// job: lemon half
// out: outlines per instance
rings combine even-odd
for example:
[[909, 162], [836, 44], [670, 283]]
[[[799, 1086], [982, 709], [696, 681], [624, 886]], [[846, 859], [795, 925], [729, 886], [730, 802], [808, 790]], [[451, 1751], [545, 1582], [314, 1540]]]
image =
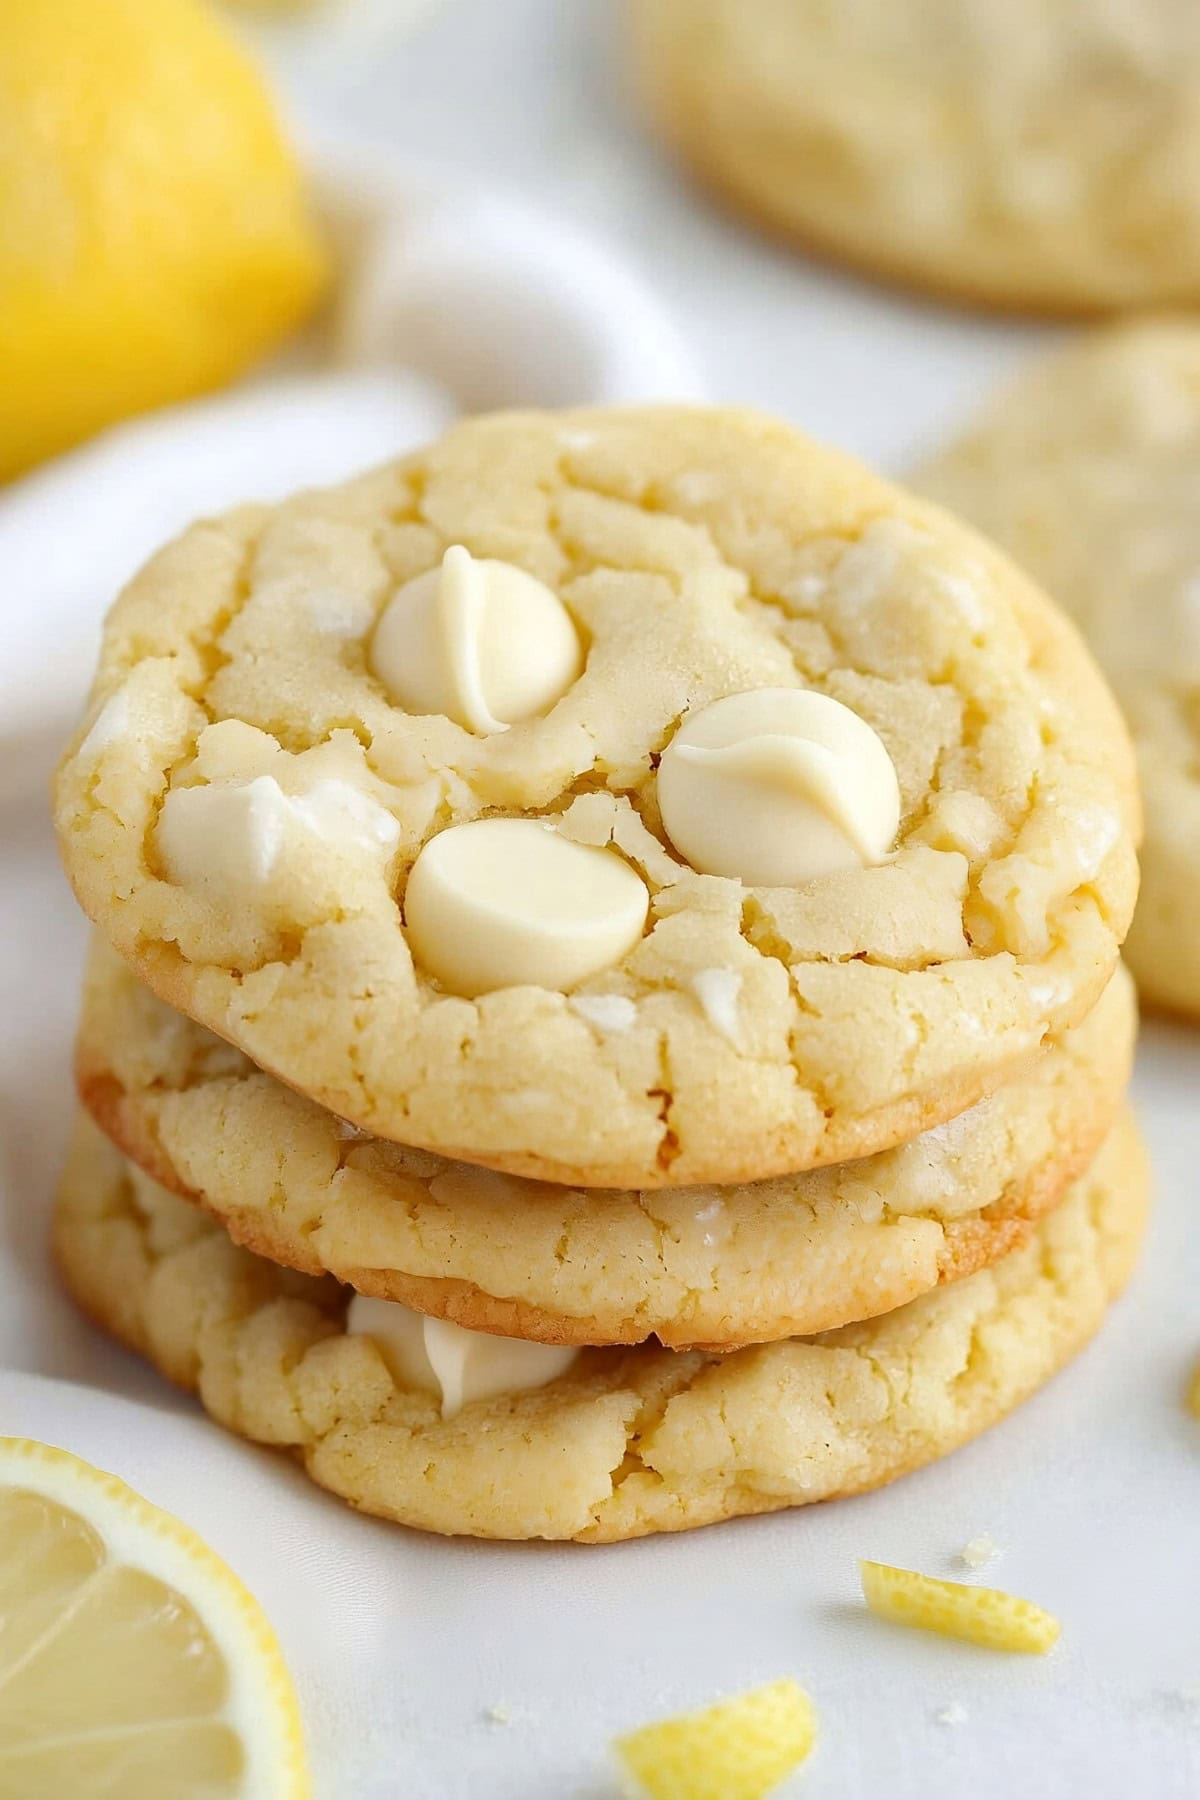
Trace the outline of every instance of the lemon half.
[[122, 1482], [59, 1449], [23, 1439], [0, 1438], [0, 1800], [166, 1800], [302, 1800], [309, 1792], [297, 1700], [277, 1642], [259, 1606], [230, 1569], [186, 1525], [142, 1499]]

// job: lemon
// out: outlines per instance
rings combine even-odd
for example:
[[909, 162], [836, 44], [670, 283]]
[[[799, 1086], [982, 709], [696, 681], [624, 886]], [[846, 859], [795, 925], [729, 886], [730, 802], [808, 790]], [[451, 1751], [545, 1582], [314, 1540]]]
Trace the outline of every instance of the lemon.
[[296, 1699], [277, 1642], [257, 1603], [234, 1575], [187, 1526], [145, 1501], [124, 1484], [64, 1451], [25, 1439], [0, 1438], [0, 1800], [90, 1800], [101, 1795], [122, 1800], [299, 1800], [309, 1792]]
[[231, 379], [301, 322], [319, 297], [325, 274], [323, 254], [305, 211], [301, 178], [259, 74], [222, 22], [196, 0], [0, 0], [0, 481], [123, 417], [219, 386]]
[[263, 14], [303, 12], [312, 10], [318, 5], [323, 4], [325, 0], [226, 0], [226, 4], [251, 12]]
[[761, 1800], [808, 1757], [816, 1737], [816, 1717], [810, 1698], [794, 1680], [782, 1679], [694, 1712], [656, 1723], [616, 1740], [614, 1747], [618, 1759], [635, 1784], [634, 1791], [653, 1800]]
[[1061, 1635], [1059, 1621], [1035, 1604], [1004, 1591], [949, 1581], [885, 1564], [867, 1561], [860, 1562], [862, 1590], [870, 1611], [888, 1620], [995, 1649], [1017, 1653], [1046, 1654]]

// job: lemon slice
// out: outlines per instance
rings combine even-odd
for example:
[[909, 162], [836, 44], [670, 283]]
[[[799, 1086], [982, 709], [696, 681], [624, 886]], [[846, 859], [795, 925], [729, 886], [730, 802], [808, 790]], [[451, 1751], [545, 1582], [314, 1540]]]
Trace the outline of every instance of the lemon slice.
[[224, 1563], [185, 1524], [151, 1505], [117, 1479], [56, 1448], [20, 1438], [0, 1438], [0, 1800], [165, 1800], [299, 1800], [310, 1793], [296, 1698], [274, 1634], [254, 1599]]
[[782, 1679], [690, 1714], [681, 1715], [643, 1728], [615, 1741], [615, 1755], [634, 1784], [630, 1791], [653, 1800], [761, 1800], [807, 1758], [816, 1738], [816, 1717], [810, 1698], [794, 1680]]
[[860, 1565], [863, 1594], [871, 1611], [887, 1620], [999, 1650], [1030, 1654], [1046, 1654], [1057, 1640], [1061, 1629], [1057, 1619], [1033, 1603], [1000, 1590], [948, 1581], [884, 1564], [864, 1561]]

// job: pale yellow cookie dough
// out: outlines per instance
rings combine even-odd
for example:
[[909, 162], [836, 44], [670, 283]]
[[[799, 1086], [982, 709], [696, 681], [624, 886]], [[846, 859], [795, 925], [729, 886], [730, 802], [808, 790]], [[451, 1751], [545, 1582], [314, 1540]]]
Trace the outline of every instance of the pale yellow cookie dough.
[[1120, 970], [1094, 1011], [1023, 1073], [965, 1114], [911, 1142], [866, 1160], [740, 1187], [589, 1193], [504, 1175], [360, 1136], [154, 997], [106, 947], [94, 946], [76, 1054], [81, 1097], [111, 1138], [161, 1184], [208, 1207], [243, 1246], [313, 1275], [328, 1271], [358, 1289], [474, 1328], [575, 1345], [638, 1342], [653, 1334], [673, 1347], [748, 1343], [819, 1331], [892, 1309], [946, 1280], [959, 1278], [1011, 1251], [1091, 1160], [1114, 1119], [1129, 1075], [1135, 1025], [1132, 983]]
[[1114, 327], [1071, 344], [1032, 368], [918, 478], [932, 494], [977, 523], [1030, 569], [1075, 617], [1111, 680], [1132, 731], [1138, 756], [1146, 818], [1141, 890], [1127, 957], [1147, 1000], [1200, 1017], [1200, 505], [1200, 323], [1180, 320]]
[[627, 0], [638, 81], [650, 120], [701, 177], [774, 228], [874, 274], [986, 305], [1057, 312], [1112, 310], [1200, 298], [1200, 10], [1192, 0], [804, 0]]
[[98, 1322], [200, 1397], [212, 1416], [242, 1436], [294, 1450], [316, 1480], [363, 1510], [440, 1533], [509, 1538], [621, 1539], [794, 1506], [870, 1488], [939, 1457], [1000, 1419], [1052, 1375], [1093, 1333], [1134, 1264], [1147, 1208], [1148, 1174], [1137, 1132], [1127, 1114], [1087, 1174], [1026, 1245], [993, 1267], [874, 1321], [820, 1337], [736, 1351], [723, 1358], [651, 1348], [586, 1351], [566, 1374], [537, 1391], [470, 1403], [445, 1421], [432, 1394], [398, 1388], [371, 1339], [344, 1333], [345, 1290], [286, 1272], [233, 1246], [217, 1225], [131, 1169], [91, 1122], [82, 1119], [58, 1203], [55, 1234], [60, 1265], [77, 1300]]
[[[431, 449], [345, 486], [198, 526], [152, 560], [109, 615], [95, 698], [57, 777], [57, 819], [66, 866], [84, 907], [153, 989], [321, 1103], [379, 1135], [520, 1173], [591, 1186], [642, 1187], [751, 1179], [873, 1152], [964, 1110], [1090, 1007], [1111, 973], [1135, 898], [1132, 756], [1111, 698], [1072, 630], [1008, 562], [956, 523], [780, 424], [740, 412], [664, 409], [497, 416], [463, 423]], [[881, 737], [900, 782], [901, 820], [895, 851], [881, 866], [845, 868], [798, 887], [758, 887], [690, 870], [667, 846], [656, 806], [656, 762], [682, 717], [727, 694], [806, 684], [852, 708]], [[402, 916], [407, 875], [430, 837], [483, 816], [530, 817], [634, 870], [651, 898], [645, 936], [569, 993], [527, 984], [465, 999], [446, 992], [412, 958]], [[372, 624], [395, 590], [461, 540], [474, 556], [511, 561], [553, 587], [587, 642], [585, 671], [549, 712], [489, 733], [397, 709], [366, 665]]]

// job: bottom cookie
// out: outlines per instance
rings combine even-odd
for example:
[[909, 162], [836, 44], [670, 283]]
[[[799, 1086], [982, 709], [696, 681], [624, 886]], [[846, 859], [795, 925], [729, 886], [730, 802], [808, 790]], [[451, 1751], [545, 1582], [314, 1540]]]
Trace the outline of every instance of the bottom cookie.
[[536, 1391], [475, 1402], [447, 1421], [430, 1394], [398, 1387], [373, 1341], [343, 1329], [349, 1291], [328, 1278], [302, 1277], [237, 1248], [207, 1216], [147, 1180], [85, 1119], [78, 1126], [55, 1214], [55, 1243], [67, 1284], [85, 1311], [175, 1381], [197, 1391], [211, 1416], [242, 1436], [294, 1450], [315, 1480], [362, 1510], [445, 1535], [613, 1541], [789, 1507], [868, 1489], [939, 1457], [993, 1424], [1046, 1381], [1093, 1333], [1135, 1263], [1149, 1198], [1148, 1164], [1131, 1114], [1125, 1113], [1089, 1171], [1023, 1247], [991, 1267], [877, 1319], [812, 1338], [752, 1347], [723, 1356], [650, 1347], [587, 1351], [568, 1372]]

